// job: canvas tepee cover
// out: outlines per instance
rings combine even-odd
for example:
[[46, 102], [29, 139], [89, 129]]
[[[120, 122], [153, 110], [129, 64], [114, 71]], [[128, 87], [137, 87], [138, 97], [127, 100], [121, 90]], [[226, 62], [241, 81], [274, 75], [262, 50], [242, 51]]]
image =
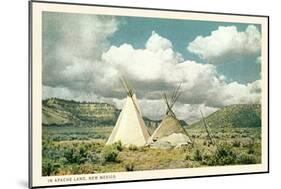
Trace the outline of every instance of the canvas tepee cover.
[[128, 95], [126, 101], [126, 102], [119, 116], [115, 126], [106, 144], [112, 144], [116, 142], [121, 141], [122, 144], [126, 146], [133, 145], [140, 146], [144, 146], [147, 142], [147, 141], [150, 136], [148, 131], [146, 127], [140, 111], [139, 105], [135, 94], [131, 95], [133, 96]]
[[175, 90], [169, 102], [166, 94], [163, 95], [163, 99], [164, 99], [167, 106], [167, 110], [165, 115], [162, 121], [158, 127], [154, 132], [150, 138], [148, 142], [148, 144], [152, 143], [164, 137], [167, 137], [175, 133], [178, 134], [180, 133], [185, 135], [189, 138], [188, 134], [182, 126], [180, 122], [176, 117], [172, 109], [173, 106], [177, 100], [180, 94], [179, 90], [181, 85], [179, 85]]
[[153, 142], [158, 140], [164, 137], [166, 137], [174, 133], [181, 133], [187, 135], [186, 131], [184, 129], [181, 125], [179, 121], [172, 115], [166, 114], [159, 126], [158, 127], [154, 132], [152, 136], [150, 138], [149, 142]]

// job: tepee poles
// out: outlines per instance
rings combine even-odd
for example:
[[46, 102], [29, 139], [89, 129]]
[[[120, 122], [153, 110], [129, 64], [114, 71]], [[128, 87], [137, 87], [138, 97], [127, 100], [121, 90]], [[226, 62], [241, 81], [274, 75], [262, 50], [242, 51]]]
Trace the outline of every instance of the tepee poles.
[[128, 95], [128, 96], [132, 97], [134, 93], [132, 89], [129, 85], [126, 79], [122, 76], [123, 77], [120, 77], [121, 84], [122, 84]]
[[[135, 94], [132, 88], [132, 86], [131, 88], [128, 82], [124, 76], [121, 76], [120, 79], [121, 83], [126, 91], [128, 96], [131, 98], [133, 98], [134, 94]], [[135, 99], [133, 99], [133, 103], [136, 108], [138, 112], [138, 113], [142, 114], [141, 113], [139, 109], [139, 105], [138, 107], [135, 101]]]
[[166, 113], [166, 115], [171, 114], [174, 118], [175, 116], [175, 115], [172, 110], [172, 106], [171, 106], [169, 101], [168, 100], [167, 96], [164, 92], [162, 95], [162, 97], [163, 99], [166, 104], [167, 108]]
[[203, 123], [208, 136], [209, 141], [210, 139], [211, 144], [214, 144], [215, 146], [215, 141], [212, 139], [211, 132], [210, 132], [207, 124], [205, 119], [201, 110], [200, 111], [202, 118]]
[[173, 92], [171, 97], [169, 101], [168, 98], [165, 92], [164, 94], [163, 92], [162, 97], [165, 102], [167, 106], [167, 109], [166, 114], [170, 114], [175, 117], [175, 115], [173, 111], [172, 112], [172, 108], [178, 99], [181, 93], [180, 90], [181, 86], [181, 82]]
[[180, 90], [181, 86], [181, 82], [174, 91], [172, 96], [171, 101], [174, 103], [172, 105], [176, 102], [181, 93]]

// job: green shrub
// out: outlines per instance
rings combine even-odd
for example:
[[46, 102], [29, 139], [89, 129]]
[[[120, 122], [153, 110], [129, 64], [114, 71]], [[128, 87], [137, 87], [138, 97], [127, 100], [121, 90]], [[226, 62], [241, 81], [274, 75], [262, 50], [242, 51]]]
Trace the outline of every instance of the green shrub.
[[232, 134], [234, 135], [229, 136], [232, 138], [236, 138], [236, 135]]
[[148, 148], [150, 147], [144, 146], [140, 146], [139, 148], [138, 146], [138, 151], [141, 152], [145, 152], [150, 149]]
[[217, 139], [219, 139], [221, 135], [222, 134], [219, 134], [212, 136]]
[[212, 155], [207, 155], [203, 156], [203, 164], [210, 165], [210, 166], [217, 165], [228, 165], [235, 164], [236, 162], [236, 153], [232, 150], [230, 145], [226, 144], [221, 144], [217, 146], [217, 149], [216, 149], [214, 154]]
[[134, 151], [138, 150], [138, 147], [135, 145], [131, 145], [133, 144], [129, 145], [128, 149], [132, 151]]
[[119, 141], [114, 143], [113, 145], [118, 151], [122, 151], [123, 149], [123, 147], [121, 142], [119, 139]]
[[238, 155], [237, 159], [237, 163], [240, 164], [256, 164], [257, 162], [256, 157], [255, 159], [254, 155], [249, 155], [245, 153], [241, 153], [243, 154]]
[[88, 159], [89, 152], [84, 146], [84, 144], [80, 144], [79, 146], [77, 145], [73, 145], [69, 147], [64, 150], [64, 158], [66, 159], [66, 163], [70, 164], [74, 164], [74, 163], [78, 164], [82, 164], [86, 162]]
[[215, 164], [218, 165], [227, 165], [234, 164], [236, 159], [236, 153], [232, 150], [230, 146], [226, 144], [222, 144], [224, 145], [219, 145], [216, 150], [215, 152], [214, 161], [215, 159]]
[[125, 165], [125, 170], [128, 171], [134, 171], [134, 164], [133, 163], [129, 163]]
[[102, 158], [101, 154], [97, 153], [98, 152], [95, 152], [91, 153], [91, 154], [88, 159], [89, 161], [90, 162], [96, 164], [102, 162]]
[[190, 154], [186, 154], [185, 156], [185, 160], [190, 160], [191, 159]]
[[65, 149], [64, 154], [65, 160], [66, 158], [66, 163], [71, 163], [69, 164], [76, 163], [77, 159], [76, 160], [75, 149], [73, 148], [68, 148], [70, 149]]
[[208, 153], [204, 153], [202, 156], [202, 164], [205, 165], [212, 165], [212, 161], [213, 162], [211, 159], [212, 155]]
[[254, 151], [254, 147], [250, 147], [248, 150], [248, 154], [254, 154], [255, 150]]
[[248, 145], [247, 144], [248, 150], [248, 154], [254, 154], [255, 150], [254, 147], [254, 143], [252, 139], [251, 143], [250, 141]]
[[78, 151], [78, 159], [79, 157], [78, 163], [81, 164], [86, 162], [88, 158], [88, 154], [89, 152], [84, 144], [80, 145], [79, 144]]
[[104, 162], [118, 162], [117, 159], [117, 155], [118, 157], [119, 151], [113, 146], [107, 146], [103, 149], [102, 154], [102, 155]]
[[197, 161], [202, 161], [202, 154], [200, 150], [199, 149], [195, 149], [193, 152], [192, 156], [192, 160]]
[[241, 143], [240, 141], [235, 140], [232, 144], [233, 147], [240, 147]]
[[56, 162], [53, 160], [47, 159], [43, 159], [42, 166], [42, 175], [45, 176], [55, 175], [57, 173], [59, 168], [60, 168], [60, 164]]

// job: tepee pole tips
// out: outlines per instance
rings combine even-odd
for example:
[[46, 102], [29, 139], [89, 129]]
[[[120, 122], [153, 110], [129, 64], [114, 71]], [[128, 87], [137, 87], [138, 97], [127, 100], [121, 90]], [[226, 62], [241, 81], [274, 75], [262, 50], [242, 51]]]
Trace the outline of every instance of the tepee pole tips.
[[124, 76], [120, 76], [120, 79], [121, 83], [126, 91], [128, 95], [128, 96], [132, 97], [134, 93], [132, 89], [129, 85], [125, 77]]

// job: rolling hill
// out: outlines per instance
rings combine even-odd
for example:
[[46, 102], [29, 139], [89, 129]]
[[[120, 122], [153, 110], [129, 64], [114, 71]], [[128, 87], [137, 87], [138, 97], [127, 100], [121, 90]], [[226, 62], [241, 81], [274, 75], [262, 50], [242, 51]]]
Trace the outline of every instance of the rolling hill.
[[[252, 128], [261, 126], [261, 105], [259, 104], [238, 104], [236, 105], [232, 105], [226, 106], [213, 113], [205, 118], [206, 122], [207, 123], [209, 127], [214, 128], [235, 127], [239, 127], [241, 128], [248, 127]], [[191, 125], [190, 128], [199, 128], [204, 126], [202, 120], [199, 121]]]

